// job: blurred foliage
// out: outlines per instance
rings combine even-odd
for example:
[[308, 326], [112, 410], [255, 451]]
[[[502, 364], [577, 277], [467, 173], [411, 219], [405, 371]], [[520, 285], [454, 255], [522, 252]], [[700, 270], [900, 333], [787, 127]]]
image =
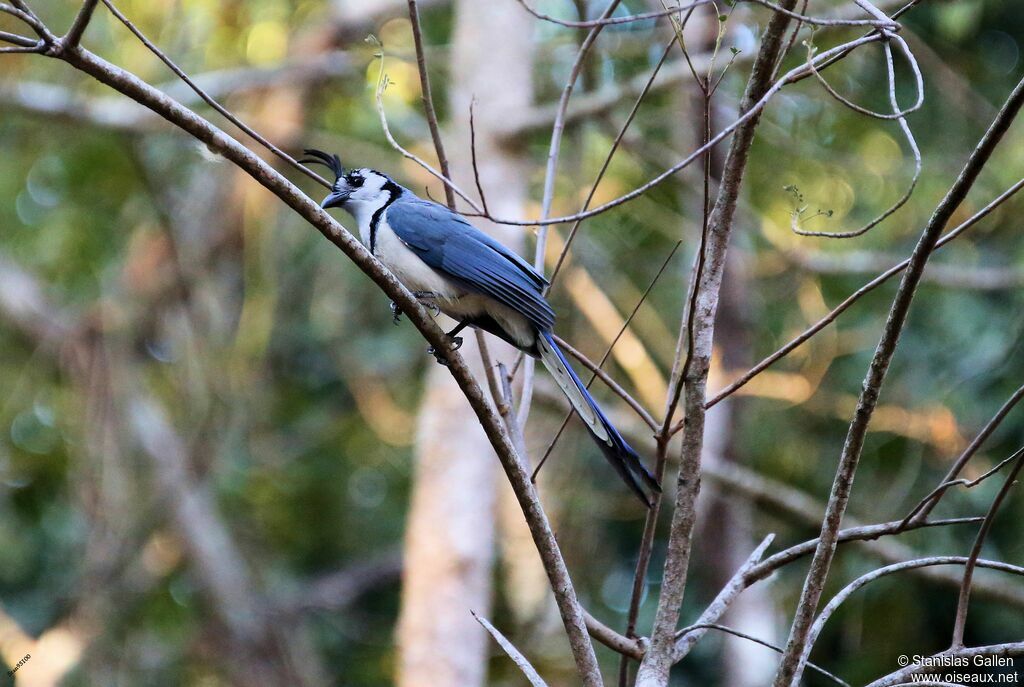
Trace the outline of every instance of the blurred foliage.
[[[423, 373], [432, 362], [411, 326], [392, 327], [386, 299], [330, 246], [254, 184], [163, 125], [143, 135], [6, 106], [0, 112], [0, 252], [39, 278], [54, 307], [101, 333], [106, 351], [133, 362], [115, 382], [160, 398], [192, 452], [191, 472], [205, 484], [268, 597], [302, 588], [310, 581], [399, 546], [403, 531], [416, 409]], [[6, 323], [0, 329], [0, 595], [3, 611], [33, 637], [60, 623], [91, 594], [109, 592], [115, 600], [93, 623], [68, 684], [223, 684], [223, 669], [206, 643], [217, 630], [157, 494], [150, 463], [132, 446], [108, 456], [89, 449], [94, 400], [54, 354]], [[754, 147], [735, 233], [733, 278], [744, 274], [738, 371], [774, 351], [875, 274], [820, 274], [790, 264], [790, 251], [813, 251], [837, 258], [875, 250], [878, 272], [906, 253], [1006, 93], [1020, 77], [1024, 16], [1012, 0], [923, 3], [904, 19], [926, 76], [927, 104], [909, 118], [923, 153], [924, 173], [908, 206], [863, 237], [848, 242], [796, 237], [789, 230], [792, 184], [812, 208], [832, 211], [810, 228], [834, 231], [856, 228], [896, 200], [910, 180], [912, 165], [896, 124], [865, 119], [828, 98], [811, 78], [785, 90], [769, 108]], [[918, 295], [867, 446], [850, 511], [866, 521], [897, 519], [936, 484], [951, 460], [1024, 378], [1021, 289], [955, 290], [926, 282]], [[827, 331], [778, 365], [775, 392], [739, 396], [729, 453], [747, 466], [822, 498], [828, 491], [856, 394], [895, 288], [892, 282], [860, 302]], [[622, 208], [589, 220], [575, 245], [573, 264], [601, 277], [608, 299], [627, 314], [678, 237], [686, 243], [638, 315], [634, 329], [666, 377], [700, 218], [699, 177], [686, 173]], [[307, 1], [126, 0], [119, 5], [191, 75], [238, 67], [272, 68], [330, 45], [331, 3]], [[615, 627], [623, 625], [642, 515], [576, 428], [565, 437], [547, 475], [559, 532], [584, 605]], [[347, 42], [350, 73], [305, 87], [291, 84], [226, 97], [228, 106], [293, 150], [309, 145], [339, 152], [345, 162], [386, 169], [412, 188], [442, 195], [437, 183], [386, 147], [373, 106], [374, 47]], [[895, 654], [933, 651], [947, 643], [956, 599], [953, 588], [896, 576], [865, 589], [830, 624], [812, 658], [855, 684], [889, 670]], [[336, 685], [378, 685], [389, 681], [399, 587], [393, 578], [342, 611], [310, 611], [312, 643]], [[651, 95], [597, 195], [600, 202], [643, 183], [693, 146], [698, 130], [673, 91]], [[375, 29], [388, 53], [390, 125], [415, 152], [431, 156], [406, 19], [393, 19]], [[570, 130], [554, 213], [572, 213], [582, 200], [629, 105], [624, 103], [607, 117]], [[1024, 268], [1014, 200], [935, 257], [959, 268]], [[596, 90], [648, 70], [660, 49], [662, 28], [608, 29], [581, 90]], [[153, 83], [170, 82], [171, 74], [100, 7], [86, 40], [89, 47]], [[557, 685], [574, 681], [562, 644], [539, 621], [518, 627], [500, 587], [494, 618]], [[826, 73], [832, 84], [864, 106], [887, 109], [883, 54], [872, 46]], [[65, 65], [36, 57], [4, 55], [0, 87], [40, 80], [116, 104], [119, 100]], [[1022, 176], [1024, 138], [1017, 124], [954, 220], [960, 222]], [[537, 100], [556, 99], [574, 55], [576, 32], [538, 25]], [[968, 626], [969, 645], [1019, 640], [1020, 611], [975, 596]], [[439, 109], [445, 114], [451, 10], [442, 6], [423, 15]], [[598, 357], [603, 345], [561, 280], [552, 293], [561, 335]], [[1021, 500], [1016, 494], [1004, 507], [984, 555], [1021, 564]], [[693, 619], [716, 591], [714, 543], [700, 546], [683, 618]], [[817, 530], [769, 508], [759, 508], [749, 540], [777, 531], [780, 547], [813, 537]], [[967, 554], [973, 527], [906, 534], [903, 538], [922, 553]], [[1019, 410], [991, 439], [969, 470], [974, 477], [1016, 448], [1023, 437]], [[714, 656], [722, 640], [712, 637], [677, 670], [680, 683], [719, 685]], [[994, 479], [970, 491], [952, 491], [937, 511], [944, 516], [982, 514], [999, 485]], [[795, 564], [769, 583], [783, 615], [795, 605], [805, 567]], [[745, 81], [746, 65], [732, 67], [718, 96], [720, 125], [728, 120]], [[830, 590], [874, 565], [856, 549], [842, 549]], [[762, 9], [728, 32], [725, 43], [752, 53]], [[542, 406], [530, 450], [543, 450], [562, 410]], [[53, 27], [70, 23], [76, 3], [32, 3]], [[529, 177], [539, 199], [547, 134], [527, 141], [536, 163]], [[125, 590], [118, 572], [139, 558], [150, 583]], [[494, 684], [521, 684], [509, 662], [495, 655]], [[899, 65], [900, 101], [913, 101], [908, 71]], [[812, 35], [819, 47], [853, 32], [833, 29]], [[97, 580], [94, 557], [109, 555], [114, 572]], [[94, 529], [113, 533], [121, 545], [98, 549]], [[650, 626], [657, 587], [643, 604], [640, 628]], [[449, 146], [468, 145], [468, 132], [449, 132]], [[609, 362], [611, 372], [630, 387], [627, 371]], [[799, 40], [787, 64], [805, 59]], [[599, 649], [610, 673], [617, 658]], [[658, 548], [650, 579], [661, 571]]]

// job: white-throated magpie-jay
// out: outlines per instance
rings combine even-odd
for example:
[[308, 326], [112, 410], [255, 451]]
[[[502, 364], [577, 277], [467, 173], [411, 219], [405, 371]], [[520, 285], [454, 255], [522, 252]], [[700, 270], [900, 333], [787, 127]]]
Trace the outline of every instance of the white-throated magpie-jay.
[[456, 348], [462, 341], [455, 335], [467, 326], [487, 331], [544, 363], [617, 473], [648, 508], [652, 501], [642, 485], [655, 492], [661, 492], [658, 482], [646, 469], [635, 452], [612, 425], [569, 364], [553, 337], [554, 313], [542, 294], [548, 282], [518, 255], [472, 225], [464, 217], [435, 202], [422, 199], [381, 173], [367, 168], [346, 171], [337, 156], [310, 149], [305, 152], [313, 158], [305, 161], [326, 164], [337, 177], [330, 194], [323, 201], [322, 208], [341, 207], [357, 221], [362, 242], [408, 289], [459, 323], [449, 334]]

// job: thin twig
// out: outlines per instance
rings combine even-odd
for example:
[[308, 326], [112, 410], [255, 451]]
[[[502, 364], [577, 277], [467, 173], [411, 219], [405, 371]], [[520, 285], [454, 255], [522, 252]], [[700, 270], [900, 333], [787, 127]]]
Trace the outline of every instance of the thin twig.
[[[590, 371], [595, 377], [600, 379], [612, 392], [624, 400], [636, 413], [645, 424], [653, 430], [657, 430], [659, 426], [657, 422], [649, 412], [601, 367], [601, 363], [593, 361], [581, 351], [556, 335], [555, 338], [558, 345]], [[571, 416], [571, 410], [563, 421], [563, 427]]]
[[[604, 24], [599, 24], [591, 29], [578, 48], [575, 59], [561, 94], [551, 134], [546, 165], [541, 205], [541, 219], [548, 218], [553, 203], [561, 145], [565, 127], [565, 115], [572, 95], [590, 50], [604, 28]], [[531, 407], [535, 378], [535, 361], [531, 358], [525, 363], [517, 418], [520, 426], [525, 426]], [[537, 231], [533, 268], [540, 274], [544, 275], [544, 264], [547, 244], [548, 224], [540, 224]], [[604, 20], [615, 11], [621, 0], [612, 0], [600, 17]], [[546, 453], [540, 464], [548, 457]]]
[[[484, 214], [478, 204], [426, 162], [400, 146], [386, 127], [386, 120], [378, 95], [378, 106], [388, 142], [406, 158], [412, 160], [439, 179], [451, 185], [457, 194], [470, 204], [477, 216], [485, 217], [495, 223], [513, 226], [545, 226], [568, 223], [597, 216], [637, 198], [668, 180], [730, 136], [747, 126], [751, 120], [758, 118], [773, 96], [788, 84], [800, 81], [809, 74], [806, 65], [801, 65], [788, 72], [771, 85], [758, 100], [745, 109], [742, 115], [719, 131], [707, 144], [693, 151], [683, 159], [640, 186], [599, 206], [586, 211], [559, 217], [540, 217], [523, 220], [497, 217]], [[835, 61], [838, 57], [847, 55], [857, 48], [884, 39], [878, 34], [869, 34], [825, 51], [814, 58], [823, 64]]]
[[[635, 96], [643, 87], [646, 80], [646, 71], [623, 82], [609, 85], [576, 99], [566, 116], [568, 123], [601, 116], [624, 101]], [[510, 125], [503, 137], [508, 141], [521, 141], [527, 136], [549, 130], [554, 117], [555, 103], [546, 103], [525, 112]], [[669, 62], [662, 71], [662, 78], [653, 86], [652, 91], [664, 91], [678, 85], [690, 73], [682, 59], [675, 62]], [[845, 3], [837, 8], [837, 16], [852, 17], [860, 11], [851, 4]], [[898, 6], [905, 0], [883, 0], [880, 4], [887, 6]], [[709, 56], [704, 54], [694, 57], [697, 64], [706, 64]], [[752, 59], [755, 53], [744, 53], [738, 56], [737, 62]], [[909, 6], [905, 5], [892, 15], [894, 20], [906, 12]], [[825, 70], [825, 64], [818, 67]], [[776, 78], [774, 71], [772, 79]]]
[[981, 447], [991, 434], [997, 429], [1008, 414], [1024, 396], [1024, 384], [1011, 396], [975, 437], [967, 447], [953, 463], [940, 485], [916, 505], [903, 520], [904, 526], [912, 521], [926, 518], [937, 504], [947, 489], [960, 483], [969, 488], [996, 471], [1004, 465], [1005, 461], [975, 480], [968, 482], [957, 478], [963, 468]]
[[[447, 178], [451, 177], [449, 165], [439, 127], [436, 111], [434, 106], [431, 87], [423, 43], [418, 6], [416, 0], [408, 0], [408, 9], [416, 54], [417, 64], [421, 88], [421, 97], [433, 144], [436, 152], [441, 173]], [[444, 187], [447, 204], [450, 209], [455, 210], [455, 198], [451, 187], [447, 183]]]
[[964, 569], [963, 579], [958, 598], [957, 607], [952, 635], [951, 649], [958, 649], [963, 647], [964, 634], [968, 612], [974, 571], [981, 553], [981, 549], [994, 521], [995, 516], [1012, 487], [1016, 484], [1017, 477], [1024, 466], [1024, 447], [1011, 456], [1016, 462], [993, 501], [977, 534]]
[[[770, 649], [780, 654], [784, 652], [783, 648], [759, 638], [726, 626], [715, 623], [698, 623], [684, 628], [678, 632], [684, 639], [686, 634], [703, 630], [715, 630], [747, 640]], [[808, 662], [807, 667], [823, 676], [844, 687], [851, 687], [847, 682], [814, 663]]]
[[[763, 105], [791, 74], [772, 85], [771, 76], [789, 21], [787, 15], [775, 13], [767, 26], [740, 105], [741, 112], [724, 166], [719, 191], [709, 224], [706, 264], [696, 288], [698, 316], [694, 320], [694, 336], [689, 374], [685, 381], [685, 426], [680, 454], [681, 458], [660, 594], [651, 633], [651, 646], [640, 666], [636, 683], [637, 687], [661, 687], [668, 682], [674, 638], [688, 573], [693, 530], [700, 487], [700, 466], [704, 435], [704, 401], [712, 348], [719, 292], [724, 271], [727, 247], [746, 164]], [[783, 0], [785, 8], [791, 9], [797, 0]], [[710, 151], [710, 142], [701, 149]]]
[[383, 94], [389, 84], [384, 66], [385, 55], [382, 47], [376, 56], [380, 61], [380, 68], [378, 76], [375, 99], [378, 115], [382, 130], [388, 143], [393, 149], [404, 157], [414, 162], [449, 188], [472, 208], [476, 216], [486, 217], [481, 207], [449, 177], [436, 169], [424, 160], [408, 150], [399, 143], [390, 130], [383, 102]]
[[864, 380], [856, 409], [847, 434], [822, 524], [820, 540], [805, 581], [787, 644], [786, 653], [775, 676], [774, 687], [791, 687], [806, 649], [813, 618], [835, 553], [835, 538], [847, 506], [870, 422], [925, 266], [951, 216], [961, 204], [1024, 103], [1024, 79], [1015, 87], [990, 127], [980, 141], [950, 189], [937, 207], [922, 233], [892, 304], [884, 329]]
[[533, 687], [548, 687], [536, 670], [517, 648], [498, 630], [485, 618], [470, 610], [471, 614], [490, 635], [521, 671]]
[[243, 122], [206, 93], [158, 47], [148, 39], [142, 31], [137, 27], [114, 5], [113, 0], [101, 0], [113, 15], [127, 27], [132, 34], [186, 84], [207, 104], [254, 140], [292, 167], [326, 188], [331, 188], [332, 184], [315, 172], [293, 158]]
[[40, 41], [26, 36], [5, 31], [0, 31], [0, 40], [11, 44], [17, 46], [25, 48], [40, 48]]
[[[901, 112], [896, 93], [895, 69], [890, 42], [886, 40], [883, 45], [886, 61], [889, 99], [894, 113], [881, 118], [896, 119], [914, 158], [914, 172], [907, 188], [898, 200], [878, 216], [856, 230], [841, 232], [809, 231], [799, 228], [799, 212], [794, 212], [792, 218], [792, 229], [794, 233], [803, 236], [843, 239], [862, 236], [896, 212], [908, 202], [916, 187], [922, 171], [922, 156], [915, 138], [905, 118], [906, 114], [920, 108], [924, 101], [923, 81], [916, 61], [906, 43], [896, 36], [917, 78], [918, 99], [914, 106]], [[834, 93], [843, 103], [871, 116], [877, 115], [861, 109]], [[830, 87], [813, 67], [812, 61], [808, 59], [808, 66], [829, 90]]]
[[683, 659], [705, 634], [700, 626], [707, 626], [717, 622], [746, 587], [745, 576], [759, 562], [774, 539], [775, 534], [768, 534], [737, 570], [708, 607], [704, 611], [693, 626], [683, 629], [676, 633], [676, 642], [672, 656], [673, 664]]
[[470, 138], [471, 161], [475, 184], [480, 198], [480, 202], [484, 214], [489, 214], [489, 211], [485, 193], [483, 189], [478, 166], [476, 143], [475, 112], [475, 99], [470, 101], [469, 112]]
[[[803, 668], [807, 661], [810, 650], [827, 621], [852, 594], [866, 585], [883, 577], [908, 570], [939, 565], [965, 565], [969, 563], [969, 558], [954, 556], [934, 556], [907, 561], [883, 567], [862, 575], [847, 585], [828, 602], [815, 621], [810, 633], [808, 642], [800, 658], [800, 663], [794, 675], [794, 685], [800, 679]], [[1024, 575], [1024, 567], [1016, 566], [1001, 562], [984, 560], [977, 560], [979, 566], [1017, 575]], [[955, 650], [962, 647], [954, 647], [950, 650]]]
[[[565, 345], [567, 350], [574, 351], [573, 355], [591, 369], [593, 373], [585, 386], [588, 390], [598, 376], [602, 376], [602, 380], [636, 410], [643, 420], [653, 429], [657, 429], [658, 424], [646, 409], [628, 395], [624, 390], [620, 393], [616, 388], [622, 389], [617, 384], [613, 385], [611, 378], [599, 374], [614, 348], [629, 326], [643, 304], [664, 272], [682, 242], [678, 241], [669, 254], [628, 316], [596, 365], [592, 365], [589, 360], [585, 360], [583, 355], [559, 338], [559, 343]], [[555, 435], [552, 439], [533, 472], [532, 479], [536, 480], [537, 475], [551, 454], [555, 446], [572, 416], [573, 412], [570, 408]]]
[[84, 33], [89, 24], [96, 6], [99, 0], [84, 0], [83, 4], [76, 17], [71, 27], [65, 36], [61, 40], [66, 49], [75, 47], [79, 44]]
[[[651, 72], [646, 84], [637, 97], [630, 112], [618, 132], [610, 147], [581, 208], [584, 211], [588, 209], [609, 167], [614, 156], [621, 144], [622, 140], [635, 118], [643, 101], [648, 93], [677, 39], [673, 37], [663, 52], [659, 60]], [[563, 247], [549, 278], [549, 284], [545, 290], [545, 294], [551, 289], [569, 253], [572, 244], [583, 220], [576, 220], [567, 235]]]
[[[688, 4], [661, 10], [619, 17], [602, 17], [595, 20], [578, 21], [560, 19], [541, 13], [532, 7], [524, 0], [518, 0], [519, 4], [529, 13], [536, 18], [568, 28], [592, 28], [601, 26], [626, 24], [657, 19], [713, 2], [715, 0], [695, 0]], [[831, 27], [867, 26], [891, 30], [899, 30], [899, 24], [889, 18], [872, 20], [856, 19], [821, 18], [802, 15], [770, 0], [737, 0], [763, 6], [783, 15], [813, 25]]]
[[[910, 264], [909, 257], [864, 285], [803, 332], [775, 352], [765, 358], [736, 380], [728, 385], [706, 403], [705, 407], [710, 408], [750, 382], [753, 378], [800, 346], [838, 318], [841, 314], [864, 296], [907, 268]], [[1024, 187], [1024, 177], [976, 213], [941, 238], [935, 246], [936, 250], [946, 245], [992, 212]], [[672, 428], [674, 432], [682, 429], [680, 425]]]

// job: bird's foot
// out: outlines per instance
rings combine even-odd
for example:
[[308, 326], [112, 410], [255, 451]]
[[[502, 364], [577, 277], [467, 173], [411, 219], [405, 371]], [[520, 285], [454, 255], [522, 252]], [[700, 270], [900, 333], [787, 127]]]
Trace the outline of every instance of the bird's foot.
[[[435, 357], [435, 360], [440, 364], [447, 367], [449, 363], [442, 353], [430, 345], [427, 349], [427, 353]], [[457, 336], [447, 336], [450, 351], [458, 351], [462, 346], [464, 342], [464, 338]]]
[[435, 317], [441, 314], [440, 308], [436, 302], [433, 302], [440, 296], [437, 293], [429, 291], [414, 291], [411, 293], [416, 297], [420, 304], [432, 312]]
[[[440, 308], [434, 300], [438, 297], [438, 293], [427, 291], [413, 291], [412, 293], [422, 305], [432, 312], [435, 317], [441, 314]], [[398, 325], [404, 312], [398, 304], [393, 301], [389, 305], [393, 318], [393, 324]]]

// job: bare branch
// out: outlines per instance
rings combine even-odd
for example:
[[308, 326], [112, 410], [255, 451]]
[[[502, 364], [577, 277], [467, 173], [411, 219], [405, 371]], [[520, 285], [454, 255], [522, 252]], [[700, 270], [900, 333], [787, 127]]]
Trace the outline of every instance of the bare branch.
[[1024, 386], [1021, 386], [1003, 405], [975, 437], [959, 457], [955, 460], [941, 484], [912, 509], [904, 519], [903, 524], [924, 519], [932, 511], [947, 489], [958, 484], [963, 484], [969, 487], [1001, 468], [1006, 461], [1000, 464], [977, 479], [970, 482], [956, 479], [964, 467], [980, 448], [992, 433], [997, 429], [1008, 414], [1024, 396]]
[[[590, 30], [580, 45], [568, 77], [562, 91], [552, 128], [547, 159], [541, 204], [541, 220], [549, 217], [553, 201], [562, 139], [565, 127], [565, 113], [588, 54], [604, 27], [604, 24], [598, 24]], [[535, 360], [531, 358], [525, 362], [522, 387], [517, 415], [520, 426], [525, 426], [531, 407], [535, 378]], [[543, 276], [548, 228], [546, 223], [538, 227], [533, 264], [536, 271]], [[611, 0], [600, 18], [605, 19], [611, 15], [619, 5], [620, 0]], [[543, 464], [547, 457], [547, 452], [537, 467]]]
[[590, 29], [613, 25], [619, 25], [646, 21], [660, 18], [688, 10], [712, 2], [712, 0], [696, 0], [687, 5], [683, 5], [662, 10], [617, 17], [610, 17], [611, 13], [606, 11], [603, 16], [595, 20], [588, 20], [584, 21], [559, 19], [546, 14], [541, 13], [528, 4], [525, 0], [517, 0], [522, 7], [530, 14], [538, 19], [569, 28]]
[[676, 641], [672, 656], [673, 664], [682, 660], [704, 635], [706, 629], [717, 622], [746, 587], [745, 577], [754, 566], [760, 562], [765, 552], [774, 539], [774, 534], [768, 534], [754, 550], [741, 567], [737, 570], [708, 607], [704, 611], [693, 626], [682, 629], [676, 633]]
[[605, 646], [624, 656], [628, 656], [637, 660], [641, 660], [648, 645], [646, 638], [628, 638], [616, 632], [585, 611], [585, 617], [588, 630], [592, 636]]
[[[885, 283], [892, 277], [906, 269], [910, 265], [911, 259], [907, 258], [866, 284], [848, 297], [825, 316], [777, 351], [764, 359], [735, 381], [731, 383], [707, 402], [705, 407], [710, 408], [743, 386], [770, 366], [790, 353], [823, 329], [863, 296]], [[935, 246], [936, 251], [951, 241], [992, 212], [1024, 187], [1024, 179], [1021, 179], [968, 219], [940, 239]]]
[[[938, 665], [938, 659], [959, 657], [970, 659], [981, 656], [1006, 657], [1024, 656], [1024, 641], [994, 645], [951, 649], [934, 654], [930, 658], [937, 661], [931, 665]], [[930, 684], [926, 682], [906, 681], [909, 677], [920, 672], [932, 670], [925, 661], [920, 664], [912, 663], [908, 666], [870, 683], [865, 687], [898, 687], [911, 684]]]
[[[588, 53], [600, 34], [605, 24], [597, 23], [581, 43], [561, 94], [552, 128], [546, 167], [541, 206], [541, 219], [548, 219], [554, 197], [554, 189], [563, 133], [565, 128], [565, 118], [569, 103]], [[540, 273], [544, 272], [544, 257], [546, 246], [547, 226], [542, 224], [539, 228], [534, 261], [534, 266]], [[601, 15], [600, 20], [606, 20], [618, 7], [620, 0], [612, 0]]]
[[[659, 425], [646, 409], [606, 372], [601, 367], [607, 358], [607, 351], [600, 362], [594, 362], [581, 351], [570, 344], [560, 337], [555, 336], [556, 340], [559, 346], [581, 363], [592, 372], [594, 377], [601, 379], [610, 390], [625, 401], [636, 413], [639, 418], [653, 430], [657, 430]], [[563, 422], [563, 428], [571, 414], [571, 412]], [[556, 434], [554, 441], [558, 439]]]
[[40, 48], [40, 41], [22, 35], [0, 30], [0, 40], [11, 44], [17, 46], [25, 48]]
[[[776, 511], [802, 525], [813, 527], [820, 527], [824, 505], [805, 492], [734, 463], [716, 461], [703, 464], [703, 476], [719, 487]], [[917, 520], [905, 527], [900, 520], [869, 525], [848, 514], [844, 521], [848, 526], [839, 532], [838, 543], [851, 542], [857, 544], [863, 552], [886, 563], [894, 563], [918, 557], [917, 552], [903, 544], [888, 538], [912, 529], [981, 523], [982, 517], [955, 518], [931, 521]], [[813, 552], [818, 545], [818, 537], [774, 554], [750, 570], [745, 581], [748, 585], [765, 578], [773, 572]], [[982, 584], [976, 582], [975, 589], [990, 599], [1024, 609], [1024, 591], [987, 580]], [[951, 571], [923, 569], [914, 573], [958, 589], [963, 577]]]
[[39, 38], [45, 42], [48, 46], [54, 43], [56, 39], [39, 19], [28, 7], [17, 1], [14, 6], [0, 2], [0, 13], [7, 14], [18, 19], [33, 29]]
[[533, 687], [548, 687], [536, 670], [515, 646], [485, 618], [479, 615], [474, 611], [470, 611], [474, 618], [478, 621], [519, 668]]
[[[582, 21], [563, 20], [539, 12], [528, 4], [525, 0], [518, 0], [521, 6], [534, 17], [551, 23], [570, 28], [591, 28], [609, 25], [619, 25], [651, 20], [683, 12], [713, 2], [713, 0], [696, 0], [688, 4], [675, 6], [664, 10], [617, 17], [602, 17], [596, 20]], [[776, 12], [809, 24], [826, 27], [855, 26], [867, 26], [892, 30], [899, 30], [899, 24], [884, 15], [879, 19], [872, 20], [810, 17], [800, 14], [768, 0], [737, 0], [766, 7]]]
[[[658, 605], [651, 633], [651, 647], [641, 664], [636, 681], [637, 687], [660, 687], [667, 684], [675, 641], [674, 637], [687, 578], [692, 534], [700, 485], [700, 465], [703, 446], [705, 390], [710, 363], [719, 291], [724, 270], [728, 239], [731, 232], [739, 191], [760, 113], [769, 98], [790, 75], [771, 85], [771, 78], [789, 19], [786, 15], [775, 13], [766, 29], [740, 107], [741, 116], [736, 120], [735, 132], [723, 170], [718, 196], [709, 222], [708, 243], [704, 253], [705, 266], [695, 286], [697, 297], [697, 315], [694, 320], [692, 358], [685, 382], [685, 420], [676, 495]], [[784, 0], [784, 7], [791, 10], [797, 0]]]
[[[630, 405], [652, 429], [657, 430], [659, 425], [645, 408], [631, 397], [601, 369], [614, 349], [616, 344], [627, 330], [634, 318], [670, 262], [682, 242], [678, 241], [671, 251], [629, 315], [625, 320], [599, 361], [595, 364], [580, 352], [560, 338], [556, 337], [559, 343], [593, 372], [591, 379], [587, 382], [586, 388], [589, 389], [596, 377], [601, 377], [609, 387]], [[548, 446], [534, 470], [532, 476], [534, 480], [553, 450], [561, 435], [571, 418], [573, 411], [569, 409], [558, 430]]]
[[[685, 640], [685, 634], [702, 630], [715, 630], [750, 641], [770, 649], [780, 654], [784, 652], [783, 648], [761, 639], [729, 627], [714, 623], [709, 623], [705, 624], [697, 624], [688, 626], [679, 631]], [[847, 687], [851, 686], [835, 675], [820, 667], [813, 663], [808, 662], [807, 667], [838, 684]]]
[[[890, 42], [887, 40], [883, 45], [886, 61], [889, 98], [894, 114], [881, 116], [885, 119], [896, 119], [914, 158], [914, 172], [908, 187], [900, 198], [880, 215], [858, 229], [844, 232], [807, 231], [799, 228], [799, 212], [794, 212], [792, 218], [792, 230], [798, 235], [841, 239], [857, 237], [866, 233], [896, 212], [909, 200], [919, 180], [922, 169], [922, 158], [918, 145], [904, 116], [920, 108], [924, 101], [924, 93], [923, 80], [916, 60], [906, 43], [895, 35], [917, 79], [918, 99], [914, 105], [905, 110], [900, 110], [896, 92], [895, 70]], [[835, 93], [815, 68], [809, 54], [807, 66], [824, 85], [829, 92], [846, 105], [860, 112], [873, 116], [878, 115], [851, 103]]]
[[957, 608], [952, 635], [951, 648], [956, 649], [962, 647], [968, 611], [974, 571], [979, 559], [982, 547], [996, 515], [1011, 488], [1016, 484], [1016, 479], [1024, 465], [1024, 447], [1011, 456], [1016, 462], [993, 501], [979, 530], [965, 566], [962, 583], [958, 599]]
[[916, 59], [909, 47], [899, 36], [890, 36], [889, 38], [898, 42], [914, 75], [917, 98], [912, 106], [901, 110], [895, 100], [895, 89], [891, 49], [887, 40], [882, 47], [887, 49], [888, 76], [890, 103], [894, 109], [892, 113], [882, 113], [871, 110], [858, 105], [837, 92], [814, 65], [811, 58], [813, 51], [809, 46], [807, 65], [809, 70], [832, 97], [847, 107], [857, 112], [876, 119], [887, 120], [899, 120], [920, 109], [924, 102], [924, 88], [923, 77]]
[[[636, 96], [645, 86], [646, 74], [640, 74], [623, 83], [614, 84], [576, 99], [565, 116], [568, 123], [604, 114], [625, 100]], [[555, 117], [555, 104], [543, 104], [516, 120], [505, 135], [510, 140], [547, 130]], [[661, 91], [676, 86], [691, 74], [683, 59], [667, 64], [661, 73], [661, 77], [652, 87], [652, 92]], [[845, 4], [837, 10], [837, 16], [842, 18], [855, 16], [860, 10], [850, 4]], [[694, 56], [694, 67], [703, 71], [710, 62], [710, 53]], [[885, 0], [879, 5], [900, 7], [906, 0]], [[737, 62], [746, 60], [753, 55], [743, 54], [738, 57]], [[893, 16], [895, 17], [907, 10], [906, 6]]]
[[377, 55], [380, 62], [380, 68], [376, 93], [376, 105], [381, 126], [386, 139], [393, 149], [407, 159], [411, 160], [421, 167], [444, 184], [446, 189], [450, 189], [470, 206], [478, 216], [483, 216], [483, 209], [453, 181], [445, 174], [437, 170], [423, 159], [404, 148], [394, 137], [387, 122], [386, 111], [383, 104], [383, 94], [387, 87], [388, 82], [384, 66], [384, 56], [383, 47]]
[[46, 52], [46, 46], [40, 42], [39, 44], [32, 47], [16, 46], [0, 46], [0, 54], [41, 54]]
[[[441, 136], [434, 104], [423, 44], [419, 13], [416, 0], [408, 0], [408, 9], [416, 53], [417, 64], [421, 87], [421, 98], [435, 150], [437, 155], [441, 173], [447, 178], [451, 177], [448, 161]], [[447, 184], [444, 186], [447, 204], [451, 210], [455, 210], [455, 198], [451, 187]]]
[[[420, 158], [404, 148], [395, 140], [388, 127], [381, 98], [382, 89], [388, 84], [382, 70], [377, 100], [379, 113], [386, 138], [392, 146], [406, 158], [412, 160], [438, 179], [448, 185], [473, 208], [476, 216], [485, 217], [495, 223], [513, 226], [544, 226], [573, 222], [596, 216], [633, 200], [668, 180], [730, 136], [747, 128], [752, 121], [756, 121], [773, 96], [786, 85], [797, 82], [810, 73], [805, 65], [793, 69], [765, 90], [758, 100], [749, 104], [740, 117], [725, 127], [705, 144], [691, 153], [685, 158], [640, 186], [593, 209], [561, 217], [542, 217], [524, 220], [495, 217], [484, 213], [478, 204], [449, 179]], [[878, 34], [870, 34], [825, 51], [813, 59], [825, 64], [850, 53], [857, 48], [884, 39]]]
[[[660, 71], [677, 39], [675, 35], [666, 47], [651, 73], [644, 87], [636, 99], [630, 112], [612, 143], [599, 171], [582, 206], [581, 211], [588, 209], [610, 165], [612, 160], [635, 117], [652, 84]], [[549, 278], [549, 284], [546, 288], [547, 293], [552, 288], [580, 227], [583, 220], [576, 220], [567, 235], [561, 252]]]
[[812, 621], [835, 551], [835, 537], [846, 509], [870, 421], [918, 284], [926, 264], [951, 216], [960, 205], [1024, 103], [1024, 81], [1020, 81], [1015, 88], [927, 224], [915, 249], [891, 308], [887, 322], [866, 376], [855, 413], [850, 425], [829, 499], [818, 546], [805, 582], [788, 642], [786, 653], [774, 680], [774, 687], [791, 687], [807, 643]]
[[207, 104], [223, 116], [258, 143], [292, 167], [326, 188], [331, 188], [332, 184], [318, 174], [299, 162], [270, 142], [264, 137], [243, 122], [206, 93], [160, 49], [153, 43], [123, 14], [117, 9], [112, 0], [102, 0], [103, 3], [114, 16], [126, 26], [133, 35], [141, 42], [184, 82]]
[[79, 44], [84, 33], [91, 19], [96, 6], [99, 0], [84, 0], [83, 4], [67, 34], [61, 40], [65, 48], [74, 48]]
[[[877, 569], [859, 577], [850, 583], [834, 596], [822, 610], [811, 629], [807, 644], [801, 655], [800, 664], [794, 674], [794, 683], [800, 678], [803, 666], [806, 662], [811, 648], [828, 620], [840, 606], [844, 602], [855, 592], [866, 585], [882, 577], [912, 569], [940, 565], [967, 565], [970, 559], [964, 557], [944, 556], [935, 556], [903, 562]], [[997, 561], [977, 560], [979, 566], [1013, 574], [1024, 576], [1024, 568]], [[961, 647], [954, 647], [951, 651]]]

